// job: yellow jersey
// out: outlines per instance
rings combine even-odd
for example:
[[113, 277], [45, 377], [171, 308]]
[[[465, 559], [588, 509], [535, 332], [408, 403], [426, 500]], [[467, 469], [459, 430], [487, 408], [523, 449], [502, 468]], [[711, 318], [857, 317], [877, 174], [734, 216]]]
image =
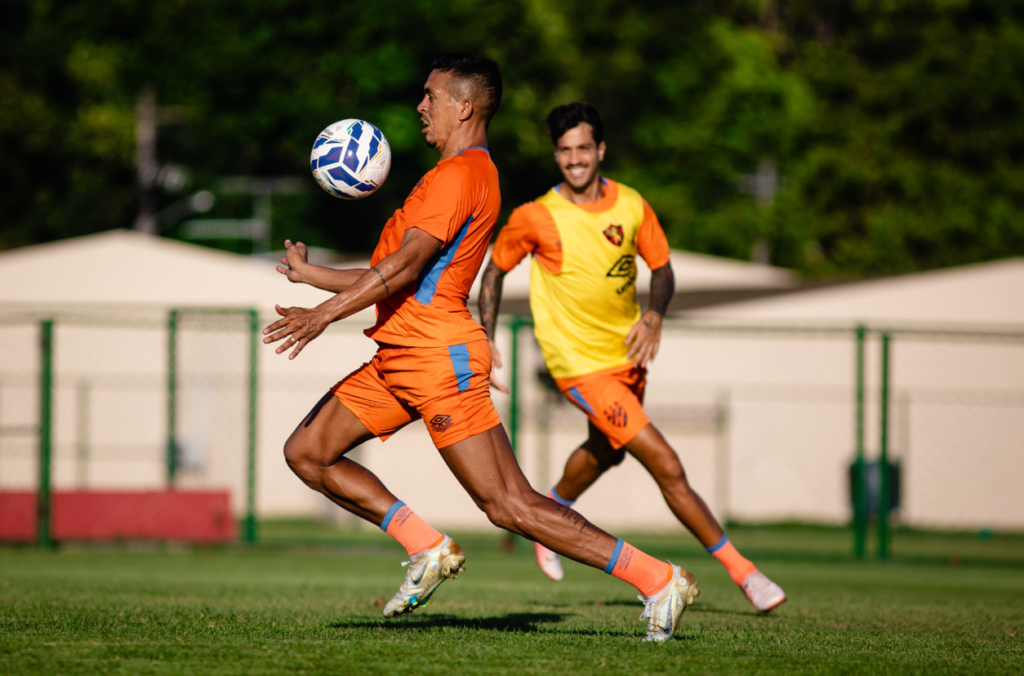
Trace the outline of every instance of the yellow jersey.
[[653, 271], [669, 263], [670, 252], [665, 234], [654, 212], [635, 189], [603, 178], [605, 195], [599, 200], [578, 206], [559, 194], [557, 186], [535, 201], [517, 208], [497, 238], [491, 258], [505, 272], [514, 268], [527, 254], [531, 254], [530, 301], [536, 335], [548, 368], [555, 379], [574, 378], [631, 364], [625, 339], [641, 315], [636, 295], [636, 256], [640, 254]]

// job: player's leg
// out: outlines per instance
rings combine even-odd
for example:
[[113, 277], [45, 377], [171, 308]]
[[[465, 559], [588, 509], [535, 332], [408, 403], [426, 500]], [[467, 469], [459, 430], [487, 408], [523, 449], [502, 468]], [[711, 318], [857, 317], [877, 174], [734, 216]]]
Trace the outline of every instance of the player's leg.
[[[460, 547], [444, 534], [434, 529], [391, 493], [372, 472], [344, 456], [347, 452], [361, 443], [376, 436], [387, 437], [412, 420], [412, 413], [404, 408], [379, 382], [379, 374], [368, 364], [347, 378], [323, 397], [292, 434], [285, 446], [285, 457], [290, 468], [310, 487], [322, 493], [344, 509], [378, 526], [402, 545], [410, 555], [410, 564], [400, 590], [384, 609], [385, 616], [391, 617], [402, 614], [426, 603], [433, 592], [444, 580], [455, 577], [464, 567], [465, 558]], [[353, 412], [353, 408], [361, 412], [362, 419]]]
[[552, 495], [571, 505], [608, 470], [620, 464], [625, 456], [625, 449], [613, 447], [606, 436], [588, 419], [588, 439], [572, 453], [566, 463], [562, 476], [552, 489]]
[[579, 513], [536, 492], [525, 478], [516, 460], [503, 427], [498, 425], [440, 449], [441, 456], [477, 505], [495, 525], [541, 543], [551, 549], [582, 563], [605, 571], [637, 588], [645, 599], [645, 617], [649, 617], [648, 640], [663, 640], [670, 638], [685, 607], [692, 604], [699, 591], [692, 575], [676, 566], [659, 561], [593, 525]]
[[750, 601], [758, 610], [768, 612], [786, 600], [783, 590], [760, 572], [753, 563], [741, 555], [730, 541], [702, 498], [690, 485], [679, 457], [653, 424], [648, 424], [624, 447], [641, 462], [655, 480], [670, 508], [682, 524], [694, 534], [714, 557], [725, 567], [734, 583], [740, 586]]
[[[588, 419], [589, 434], [588, 439], [570, 455], [563, 471], [563, 475], [548, 493], [548, 497], [570, 508], [578, 498], [607, 470], [621, 463], [625, 455], [625, 450], [613, 448], [607, 437]], [[559, 582], [565, 576], [559, 555], [538, 542], [534, 542], [535, 554], [538, 565], [548, 578]]]

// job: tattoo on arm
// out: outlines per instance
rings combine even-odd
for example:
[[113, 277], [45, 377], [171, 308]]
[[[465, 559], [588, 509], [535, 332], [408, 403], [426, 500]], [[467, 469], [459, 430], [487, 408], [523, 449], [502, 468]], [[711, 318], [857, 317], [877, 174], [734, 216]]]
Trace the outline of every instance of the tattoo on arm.
[[376, 273], [380, 280], [387, 294], [391, 296], [391, 292], [389, 286], [386, 281], [384, 276], [375, 266], [370, 268]]
[[480, 319], [488, 339], [494, 339], [498, 314], [501, 300], [504, 272], [491, 260], [488, 264], [482, 279], [479, 301]]
[[590, 525], [586, 518], [570, 508], [565, 506], [559, 505], [559, 509], [564, 520], [572, 523], [573, 527], [578, 527], [579, 532], [581, 533]]
[[670, 263], [652, 272], [650, 300], [648, 309], [653, 311], [662, 316], [666, 314], [667, 310], [675, 289], [675, 282], [674, 273]]

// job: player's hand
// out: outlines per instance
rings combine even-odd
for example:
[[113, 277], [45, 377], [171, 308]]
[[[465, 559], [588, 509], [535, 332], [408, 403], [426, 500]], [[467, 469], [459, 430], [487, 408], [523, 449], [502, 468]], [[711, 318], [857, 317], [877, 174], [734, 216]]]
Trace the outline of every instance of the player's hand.
[[625, 343], [630, 346], [627, 355], [637, 368], [643, 368], [654, 360], [660, 346], [660, 341], [663, 316], [649, 309], [634, 326], [627, 336]]
[[308, 264], [308, 250], [305, 244], [299, 242], [293, 243], [289, 240], [285, 240], [285, 256], [281, 258], [282, 265], [277, 266], [276, 270], [287, 277], [291, 282], [296, 283], [304, 282], [305, 280], [303, 273], [305, 268]]
[[509, 393], [509, 389], [497, 379], [496, 374], [503, 364], [501, 354], [494, 341], [488, 340], [491, 353], [492, 367], [490, 377], [490, 385], [500, 392], [507, 394]]
[[274, 307], [282, 318], [264, 329], [262, 333], [266, 336], [263, 340], [264, 344], [270, 344], [285, 339], [284, 343], [275, 350], [278, 355], [294, 347], [288, 359], [294, 359], [308, 343], [320, 335], [331, 322], [316, 309], [296, 308], [283, 308], [279, 306]]

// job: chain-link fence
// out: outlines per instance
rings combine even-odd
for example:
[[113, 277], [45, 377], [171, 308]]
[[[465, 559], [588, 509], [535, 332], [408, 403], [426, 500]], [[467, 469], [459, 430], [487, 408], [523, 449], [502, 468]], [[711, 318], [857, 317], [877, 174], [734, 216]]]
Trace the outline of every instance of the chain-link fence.
[[[852, 548], [857, 555], [935, 555], [951, 559], [996, 551], [983, 542], [994, 533], [1024, 531], [1024, 495], [1018, 484], [1024, 469], [1024, 332], [902, 327], [720, 325], [667, 321], [658, 358], [649, 373], [645, 409], [683, 460], [690, 481], [722, 522], [749, 524], [791, 522], [852, 527]], [[526, 327], [517, 341], [524, 347], [519, 358], [520, 454], [529, 476], [543, 491], [558, 480], [567, 458], [586, 436], [585, 418], [550, 387], [539, 352]], [[661, 530], [679, 526], [644, 469], [629, 457], [581, 498], [576, 506], [594, 522], [618, 529]], [[921, 534], [966, 533], [956, 542]]]
[[[897, 327], [727, 325], [672, 321], [665, 324], [660, 354], [649, 374], [645, 407], [682, 459], [691, 482], [723, 522], [750, 524], [794, 522], [848, 530], [842, 552], [886, 556], [990, 556], [1005, 532], [1024, 532], [1024, 494], [1018, 488], [1024, 457], [1024, 331]], [[284, 465], [280, 449], [291, 430], [332, 384], [371, 357], [375, 346], [360, 333], [367, 321], [349, 321], [333, 327], [292, 362], [259, 344], [259, 328], [271, 320], [248, 310], [196, 309], [105, 312], [97, 309], [33, 314], [0, 311], [0, 539], [256, 539], [255, 518], [303, 517], [355, 523], [338, 508], [300, 483]], [[543, 492], [557, 480], [568, 456], [586, 436], [586, 419], [554, 391], [526, 319], [513, 318], [502, 325], [498, 341], [506, 360], [499, 377], [513, 385], [515, 396], [494, 395], [527, 477]], [[386, 444], [370, 442], [353, 453], [395, 492], [433, 522], [445, 528], [491, 528], [439, 459], [422, 424], [415, 423]], [[679, 531], [679, 526], [643, 468], [629, 458], [583, 496], [576, 506], [597, 524], [618, 531]], [[184, 523], [138, 521], [154, 510]], [[1024, 557], [1019, 546], [1004, 555]]]
[[235, 516], [245, 515], [244, 534], [251, 538], [255, 524], [252, 501], [256, 390], [256, 314], [250, 310], [181, 309], [168, 312], [9, 314], [0, 321], [0, 338], [4, 344], [0, 365], [0, 511], [0, 538], [8, 540], [38, 539], [43, 545], [52, 540], [137, 539], [227, 540], [235, 537]]

